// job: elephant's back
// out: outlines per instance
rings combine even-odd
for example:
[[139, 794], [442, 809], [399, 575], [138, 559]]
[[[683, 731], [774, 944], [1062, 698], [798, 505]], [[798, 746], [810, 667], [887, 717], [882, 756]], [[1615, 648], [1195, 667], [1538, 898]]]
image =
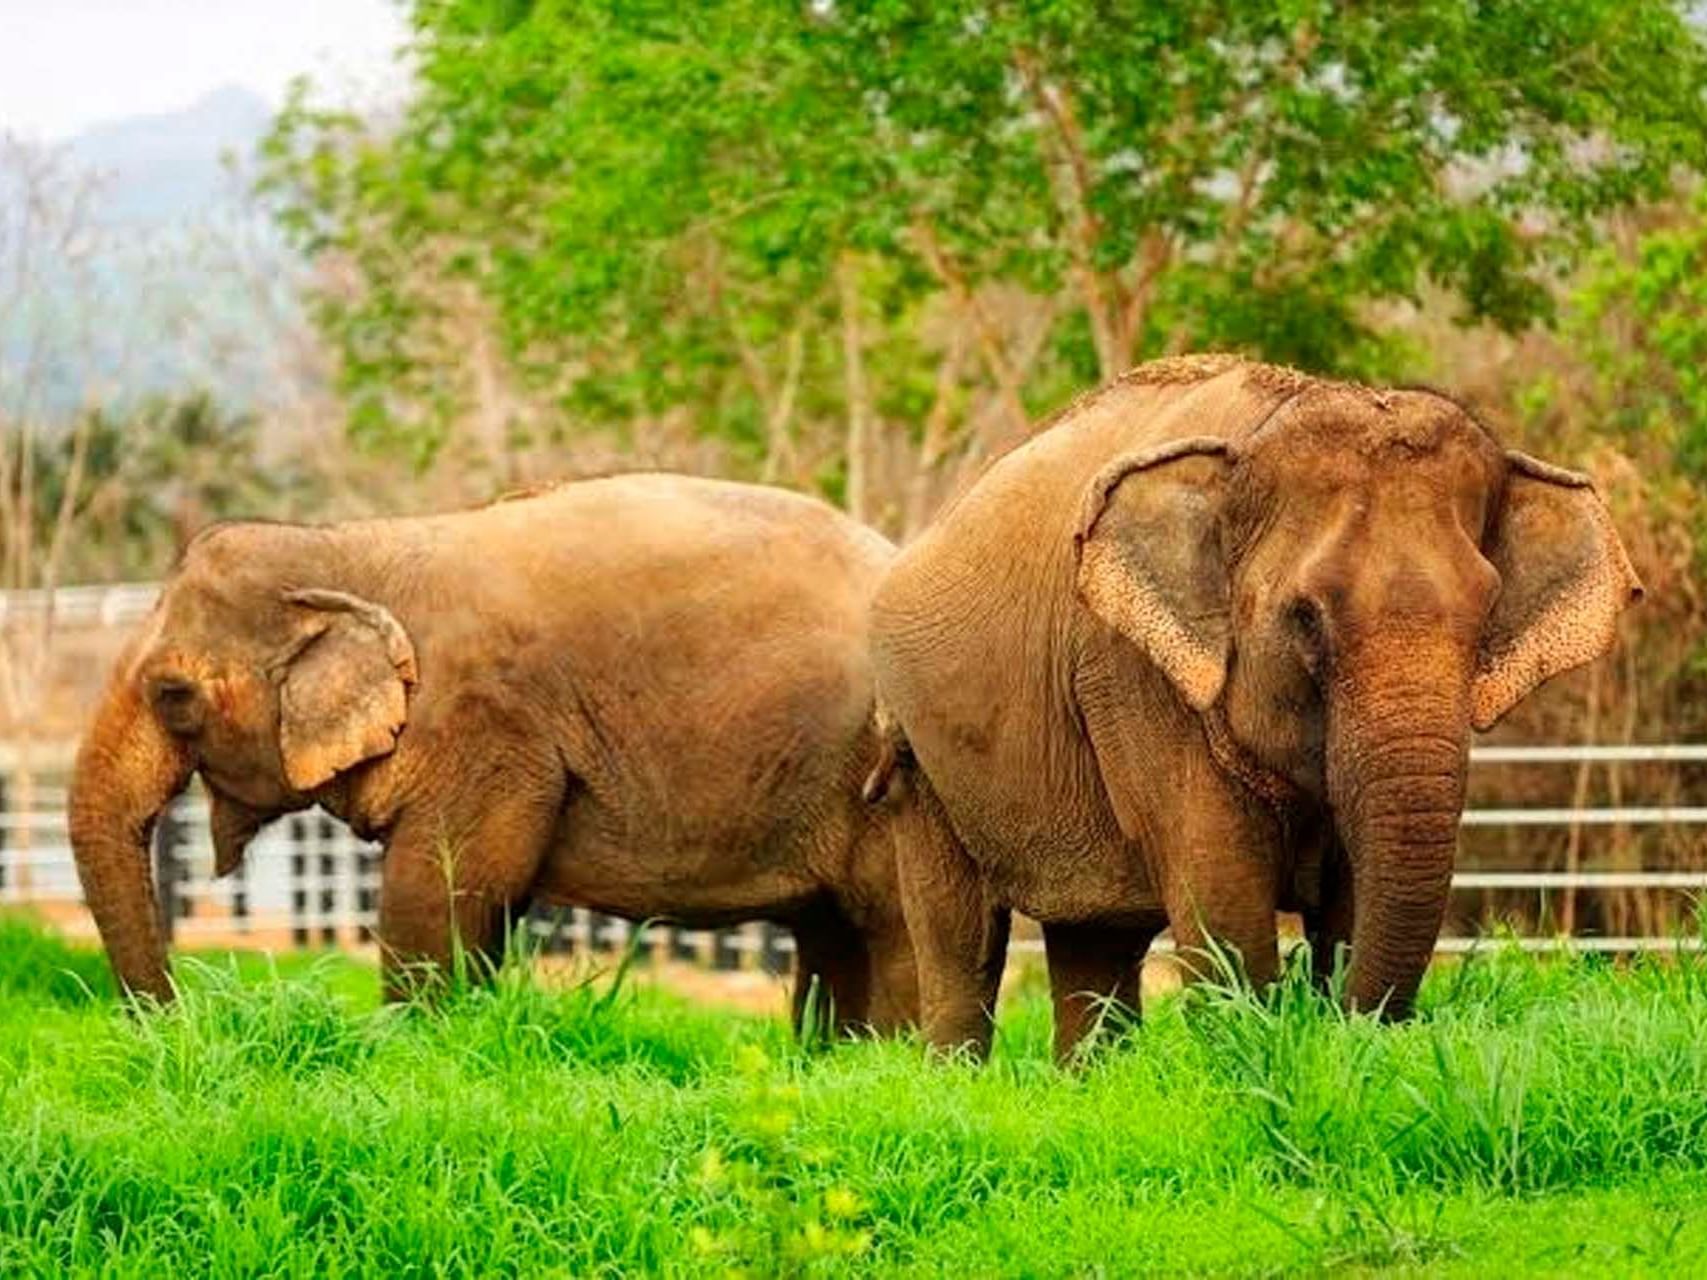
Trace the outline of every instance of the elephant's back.
[[1075, 537], [1088, 487], [1106, 465], [1126, 454], [1197, 434], [1240, 440], [1302, 381], [1290, 371], [1214, 356], [1157, 361], [1076, 400], [1019, 446], [997, 458], [895, 561], [875, 603], [882, 644], [913, 629], [930, 630], [936, 618], [972, 619], [981, 633], [992, 627], [1013, 633], [1049, 628], [1074, 595]]
[[440, 519], [435, 578], [439, 595], [452, 588], [465, 592], [465, 602], [490, 615], [532, 618], [531, 629], [559, 646], [571, 643], [581, 665], [652, 663], [652, 670], [690, 669], [712, 657], [729, 662], [751, 649], [782, 645], [792, 636], [814, 648], [864, 649], [868, 601], [895, 554], [892, 543], [823, 502], [782, 489], [665, 473], [634, 473], [567, 483]]
[[730, 873], [729, 848], [782, 859], [800, 831], [822, 823], [827, 809], [855, 804], [862, 770], [874, 755], [868, 624], [869, 599], [894, 553], [888, 541], [817, 500], [766, 487], [651, 473], [576, 482], [479, 512], [514, 527], [523, 568], [516, 587], [533, 598], [535, 657], [547, 674], [550, 695], [572, 698], [576, 735], [565, 753], [589, 787], [605, 843], [673, 862], [670, 874], [700, 881]]
[[[895, 552], [887, 540], [820, 501], [780, 489], [659, 473], [643, 473], [567, 484], [534, 500], [541, 508], [526, 515], [531, 537], [548, 542], [554, 631], [572, 643], [580, 666], [611, 677], [670, 682], [677, 706], [712, 700], [725, 716], [785, 696], [778, 686], [806, 680], [845, 686], [844, 701], [869, 684], [866, 631], [870, 598]], [[712, 683], [722, 686], [720, 693], [699, 692]]]
[[660, 472], [638, 472], [574, 481], [494, 503], [478, 513], [522, 525], [551, 539], [541, 552], [571, 556], [587, 569], [597, 566], [608, 572], [661, 570], [671, 565], [716, 565], [733, 577], [761, 576], [766, 565], [741, 565], [739, 557], [751, 555], [780, 566], [797, 563], [831, 569], [856, 583], [872, 581], [886, 569], [895, 549], [888, 540], [819, 499], [775, 487]]

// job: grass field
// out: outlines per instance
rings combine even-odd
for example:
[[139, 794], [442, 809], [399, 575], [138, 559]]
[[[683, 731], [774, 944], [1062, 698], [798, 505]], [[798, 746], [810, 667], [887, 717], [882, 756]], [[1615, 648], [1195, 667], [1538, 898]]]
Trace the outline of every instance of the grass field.
[[543, 989], [519, 971], [432, 1010], [378, 1009], [372, 972], [347, 960], [220, 958], [180, 966], [188, 995], [169, 1013], [129, 1018], [113, 1003], [102, 960], [20, 922], [0, 922], [0, 1274], [264, 1275], [663, 1274], [1017, 1276], [1323, 1272], [1670, 1275], [1707, 1272], [1707, 961], [1542, 964], [1509, 954], [1435, 972], [1416, 1023], [1391, 1029], [1341, 1017], [1294, 980], [1267, 1006], [1230, 992], [1162, 1002], [1142, 1027], [1074, 1073], [1049, 1065], [1045, 1002], [1024, 991], [1004, 1009], [995, 1061], [986, 1068], [928, 1063], [916, 1044], [854, 1044], [814, 1053], [793, 1045], [780, 1022], [691, 1005], [639, 982]]

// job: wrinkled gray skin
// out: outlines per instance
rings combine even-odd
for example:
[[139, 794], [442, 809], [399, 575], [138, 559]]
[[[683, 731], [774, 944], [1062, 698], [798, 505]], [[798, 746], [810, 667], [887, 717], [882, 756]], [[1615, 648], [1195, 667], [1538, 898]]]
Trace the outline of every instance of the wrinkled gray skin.
[[901, 1027], [916, 1016], [915, 970], [894, 884], [894, 842], [931, 831], [910, 802], [867, 807], [859, 789], [877, 754], [866, 620], [870, 596], [894, 549], [824, 504], [785, 491], [666, 475], [642, 474], [585, 481], [455, 514], [313, 527], [249, 523], [218, 526], [195, 539], [116, 673], [79, 756], [69, 802], [72, 840], [84, 888], [117, 974], [128, 991], [172, 995], [148, 867], [147, 834], [164, 804], [198, 771], [209, 790], [219, 871], [230, 872], [263, 821], [318, 803], [385, 845], [379, 926], [390, 994], [402, 992], [415, 968], [446, 963], [454, 931], [476, 953], [499, 945], [505, 920], [537, 901], [710, 927], [760, 917], [792, 925], [800, 951], [797, 1016], [809, 978], [820, 978], [843, 1026]]
[[1010, 909], [1042, 921], [1054, 993], [1058, 1053], [1070, 1053], [1106, 996], [1136, 1007], [1138, 960], [1164, 926], [1188, 949], [1214, 938], [1235, 948], [1258, 983], [1276, 974], [1276, 909], [1302, 911], [1320, 962], [1349, 942], [1345, 995], [1350, 1005], [1406, 1014], [1431, 953], [1448, 898], [1471, 728], [1487, 728], [1544, 679], [1602, 654], [1639, 586], [1604, 508], [1585, 479], [1504, 450], [1458, 405], [1433, 393], [1370, 391], [1217, 356], [1156, 362], [1087, 398], [1002, 460], [895, 562], [873, 605], [880, 710], [915, 756], [921, 804], [941, 799], [963, 848], [920, 845], [901, 852], [902, 891], [919, 958], [923, 1027], [933, 1043], [985, 1048]]

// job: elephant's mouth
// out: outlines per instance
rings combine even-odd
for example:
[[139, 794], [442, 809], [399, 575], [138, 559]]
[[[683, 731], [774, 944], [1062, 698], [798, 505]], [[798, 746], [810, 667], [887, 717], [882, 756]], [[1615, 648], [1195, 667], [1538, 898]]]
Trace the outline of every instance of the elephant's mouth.
[[235, 871], [241, 863], [250, 842], [261, 827], [278, 812], [251, 806], [226, 794], [220, 787], [208, 780], [204, 774], [209, 800], [210, 815], [209, 820], [210, 832], [215, 852], [215, 874], [222, 877]]

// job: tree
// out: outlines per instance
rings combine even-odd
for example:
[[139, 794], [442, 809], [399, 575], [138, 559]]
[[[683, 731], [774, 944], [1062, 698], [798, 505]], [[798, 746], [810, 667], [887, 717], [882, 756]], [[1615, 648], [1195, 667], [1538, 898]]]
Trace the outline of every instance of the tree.
[[[442, 370], [455, 353], [432, 340], [445, 278], [466, 283], [488, 308], [510, 368], [575, 422], [631, 423], [672, 413], [737, 444], [766, 476], [817, 440], [817, 480], [867, 515], [868, 469], [895, 435], [918, 439], [920, 465], [936, 466], [962, 441], [1016, 432], [1041, 407], [1154, 353], [1226, 346], [1327, 371], [1385, 371], [1404, 359], [1375, 308], [1443, 291], [1467, 320], [1516, 329], [1551, 318], [1557, 274], [1580, 256], [1605, 212], [1662, 194], [1707, 156], [1707, 48], [1676, 5], [1660, 0], [1430, 0], [1366, 7], [1305, 0], [1110, 7], [1087, 0], [956, 5], [904, 0], [869, 5], [723, 0], [689, 6], [595, 0], [418, 0], [413, 12], [419, 91], [393, 129], [374, 131], [295, 96], [268, 143], [266, 184], [302, 245], [340, 257], [355, 287], [320, 296], [319, 321], [339, 346], [353, 430], [430, 453], [462, 406]], [[831, 422], [845, 424], [835, 448], [821, 451]]]
[[153, 577], [174, 560], [197, 530], [213, 520], [278, 509], [285, 497], [313, 496], [314, 481], [300, 466], [259, 462], [258, 420], [253, 414], [228, 412], [204, 389], [173, 396], [152, 395], [122, 410], [97, 406], [82, 413], [72, 430], [55, 433], [38, 442], [33, 470], [40, 506], [50, 512], [64, 508], [71, 493], [77, 531], [64, 553], [64, 569], [75, 581], [108, 581]]
[[[1586, 283], [1575, 293], [1567, 331], [1600, 376], [1598, 405], [1611, 425], [1628, 437], [1644, 437], [1670, 451], [1677, 470], [1698, 489], [1707, 479], [1707, 196], [1698, 195], [1689, 205], [1624, 245], [1614, 239], [1594, 255]], [[1697, 528], [1698, 556], [1707, 561], [1707, 527]]]
[[[26, 145], [0, 134], [0, 586], [9, 596], [0, 624], [0, 718], [16, 736], [7, 787], [9, 807], [29, 812], [34, 791], [34, 729], [44, 698], [55, 635], [55, 592], [74, 538], [93, 432], [87, 415], [68, 428], [55, 421], [51, 407], [66, 351], [93, 352], [101, 341], [103, 318], [111, 316], [111, 289], [92, 261], [93, 213], [99, 183], [74, 169], [62, 153]], [[12, 847], [23, 855], [26, 881], [31, 834], [20, 829]], [[44, 486], [43, 460], [48, 453], [56, 457], [55, 484]]]

